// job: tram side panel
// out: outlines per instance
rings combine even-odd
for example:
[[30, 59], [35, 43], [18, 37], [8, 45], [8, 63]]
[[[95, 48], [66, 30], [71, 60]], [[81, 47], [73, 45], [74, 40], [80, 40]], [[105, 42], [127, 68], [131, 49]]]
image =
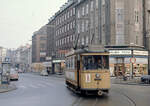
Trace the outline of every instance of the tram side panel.
[[77, 77], [76, 64], [75, 59], [77, 58], [74, 56], [69, 56], [71, 57], [67, 57], [66, 63], [66, 67], [67, 66], [65, 70], [65, 74], [66, 82], [67, 86], [69, 86], [73, 88], [77, 88]]
[[[110, 84], [110, 73], [107, 71], [95, 71], [91, 70], [93, 71], [84, 72], [83, 71], [81, 75], [82, 81], [81, 88], [85, 90], [95, 90], [99, 89], [104, 90], [109, 90], [111, 85]], [[96, 78], [96, 74], [98, 74], [101, 76], [98, 78]]]

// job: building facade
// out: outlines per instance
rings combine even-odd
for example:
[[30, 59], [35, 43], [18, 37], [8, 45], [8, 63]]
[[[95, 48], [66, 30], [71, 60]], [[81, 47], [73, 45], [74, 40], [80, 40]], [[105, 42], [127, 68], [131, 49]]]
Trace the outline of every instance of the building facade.
[[[144, 26], [144, 39], [145, 43], [144, 43], [146, 48], [149, 52], [150, 55], [150, 0], [143, 0], [144, 4], [143, 3], [144, 9], [143, 14], [144, 12], [144, 18], [143, 22]], [[149, 59], [149, 75], [150, 73], [150, 57]]]
[[[118, 65], [111, 65], [111, 70], [112, 68], [114, 72], [119, 66], [119, 64], [122, 64], [124, 68], [120, 68], [124, 71], [129, 69], [130, 71], [131, 67], [130, 58], [135, 58], [138, 62], [133, 65], [136, 69], [138, 67], [142, 69], [149, 70], [147, 69], [148, 61], [148, 57], [147, 50], [150, 51], [150, 36], [149, 38], [150, 32], [150, 1], [148, 0], [68, 0], [68, 2], [63, 5], [60, 9], [49, 22], [47, 42], [48, 42], [47, 47], [47, 56], [52, 57], [54, 54], [57, 60], [64, 60], [65, 53], [71, 50], [77, 43], [77, 47], [81, 47], [91, 45], [91, 44], [104, 46], [110, 49], [110, 54], [113, 49], [117, 52], [124, 52], [123, 49], [127, 50], [129, 54], [113, 54], [110, 57], [110, 64], [118, 64]], [[135, 57], [131, 54], [135, 52]], [[145, 52], [145, 55], [140, 54]]]
[[55, 37], [54, 39], [55, 35], [55, 17], [51, 17], [53, 18], [49, 19], [49, 23], [47, 25], [47, 49], [46, 53], [47, 57], [51, 57], [49, 58], [53, 57], [51, 56], [55, 54], [55, 46], [56, 48], [55, 41]]
[[33, 63], [40, 62], [44, 62], [46, 60], [46, 56], [47, 42], [47, 26], [46, 25], [44, 26], [37, 31], [36, 31], [32, 37], [32, 61]]
[[55, 34], [54, 38], [55, 42], [55, 48], [56, 58], [59, 59], [63, 60], [65, 56], [65, 52], [66, 53], [71, 50], [72, 47], [73, 49], [73, 46], [75, 38], [75, 26], [76, 20], [75, 22], [76, 17], [75, 10], [76, 12], [75, 7], [75, 1], [77, 0], [68, 0], [68, 2], [63, 5], [60, 9], [55, 15]]

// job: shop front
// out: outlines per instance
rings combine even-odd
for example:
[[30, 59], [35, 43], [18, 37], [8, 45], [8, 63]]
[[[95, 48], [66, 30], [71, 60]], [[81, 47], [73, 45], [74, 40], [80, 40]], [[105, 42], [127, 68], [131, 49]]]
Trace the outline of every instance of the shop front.
[[110, 70], [111, 76], [117, 76], [115, 77], [124, 76], [130, 76], [134, 77], [143, 75], [147, 75], [148, 73], [148, 51], [143, 50], [139, 49], [141, 50], [131, 48], [129, 49], [111, 49], [109, 50], [110, 54]]

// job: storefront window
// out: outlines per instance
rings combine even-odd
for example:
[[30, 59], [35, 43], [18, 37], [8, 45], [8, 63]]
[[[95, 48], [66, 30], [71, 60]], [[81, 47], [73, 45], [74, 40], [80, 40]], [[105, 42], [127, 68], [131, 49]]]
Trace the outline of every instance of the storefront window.
[[83, 70], [92, 70], [105, 69], [109, 69], [109, 57], [107, 56], [99, 56], [95, 55], [97, 56], [83, 56], [82, 60], [83, 58]]

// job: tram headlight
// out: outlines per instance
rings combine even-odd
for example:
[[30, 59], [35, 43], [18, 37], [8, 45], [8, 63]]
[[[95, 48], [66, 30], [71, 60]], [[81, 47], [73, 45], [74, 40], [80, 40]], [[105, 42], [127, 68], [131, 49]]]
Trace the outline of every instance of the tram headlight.
[[100, 74], [96, 74], [95, 76], [96, 78], [100, 78]]

